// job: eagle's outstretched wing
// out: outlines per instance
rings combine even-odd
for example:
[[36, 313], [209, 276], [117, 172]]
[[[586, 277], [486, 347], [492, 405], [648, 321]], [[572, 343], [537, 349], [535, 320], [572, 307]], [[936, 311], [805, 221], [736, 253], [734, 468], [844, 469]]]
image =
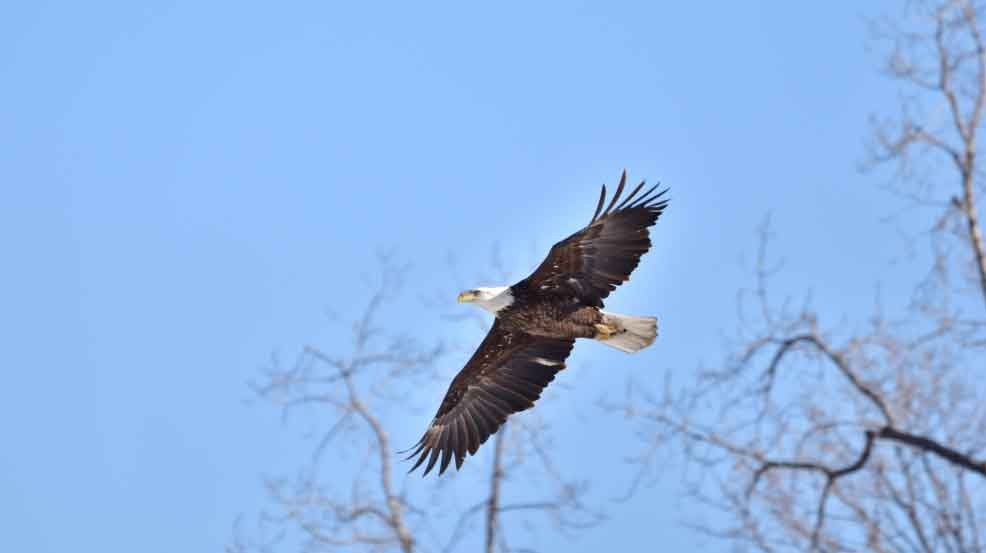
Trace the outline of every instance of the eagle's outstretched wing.
[[603, 185], [597, 207], [592, 219], [586, 227], [554, 245], [545, 259], [533, 273], [519, 284], [536, 293], [575, 295], [586, 305], [603, 307], [602, 300], [621, 283], [627, 281], [631, 273], [637, 266], [641, 257], [651, 246], [647, 228], [654, 224], [668, 204], [669, 199], [662, 199], [667, 189], [656, 192], [657, 185], [638, 195], [644, 185], [643, 181], [617, 206], [626, 181], [626, 173], [624, 170], [614, 196], [604, 211], [607, 188]]
[[453, 380], [429, 428], [413, 448], [407, 459], [419, 456], [411, 472], [428, 459], [423, 475], [428, 475], [441, 453], [440, 475], [445, 471], [454, 456], [457, 470], [461, 466], [467, 452], [471, 455], [504, 423], [508, 415], [532, 407], [544, 388], [565, 365], [565, 361], [573, 347], [574, 339], [554, 339], [537, 337], [521, 332], [506, 331], [497, 319], [475, 353]]

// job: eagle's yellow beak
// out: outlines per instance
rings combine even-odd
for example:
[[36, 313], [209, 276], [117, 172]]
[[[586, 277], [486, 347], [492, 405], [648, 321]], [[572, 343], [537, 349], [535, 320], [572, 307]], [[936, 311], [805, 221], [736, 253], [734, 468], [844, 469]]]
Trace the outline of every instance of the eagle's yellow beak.
[[458, 303], [462, 303], [471, 302], [476, 299], [476, 294], [472, 291], [466, 291], [459, 294], [457, 299]]

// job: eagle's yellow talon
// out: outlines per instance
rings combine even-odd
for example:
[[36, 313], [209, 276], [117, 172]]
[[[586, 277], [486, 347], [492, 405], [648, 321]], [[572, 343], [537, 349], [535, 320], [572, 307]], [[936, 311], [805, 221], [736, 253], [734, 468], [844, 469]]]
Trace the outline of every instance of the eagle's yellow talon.
[[606, 339], [617, 333], [618, 330], [615, 326], [606, 324], [593, 324], [598, 333], [596, 337], [598, 339]]

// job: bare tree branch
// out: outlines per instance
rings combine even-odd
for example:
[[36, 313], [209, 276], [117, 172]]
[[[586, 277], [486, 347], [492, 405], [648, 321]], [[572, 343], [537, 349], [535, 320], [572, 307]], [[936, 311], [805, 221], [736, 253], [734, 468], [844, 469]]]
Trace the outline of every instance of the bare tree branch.
[[877, 437], [897, 442], [932, 453], [957, 466], [986, 477], [986, 460], [977, 460], [950, 447], [944, 445], [928, 437], [901, 431], [891, 427], [884, 427], [879, 430]]
[[[986, 421], [986, 408], [966, 377], [976, 372], [952, 364], [954, 340], [961, 340], [957, 325], [936, 321], [928, 328], [910, 332], [907, 324], [887, 322], [879, 312], [869, 318], [869, 329], [835, 340], [836, 331], [824, 331], [820, 314], [808, 308], [775, 307], [770, 301], [766, 249], [770, 233], [762, 227], [753, 298], [763, 315], [756, 321], [744, 317], [739, 342], [724, 369], [700, 371], [696, 382], [660, 399], [638, 394], [628, 404], [612, 406], [643, 422], [649, 451], [658, 443], [680, 443], [686, 460], [699, 466], [702, 477], [688, 488], [693, 499], [729, 513], [736, 524], [717, 528], [698, 523], [698, 531], [761, 551], [938, 551], [977, 552], [975, 531], [983, 524], [986, 500], [986, 444], [977, 429]], [[968, 477], [978, 480], [970, 490]], [[641, 456], [644, 463], [654, 456]]]
[[[446, 383], [449, 375], [438, 375], [431, 368], [447, 349], [439, 345], [423, 347], [387, 322], [382, 313], [397, 297], [408, 269], [386, 254], [380, 257], [380, 273], [361, 313], [348, 327], [348, 345], [305, 346], [292, 365], [285, 367], [275, 355], [260, 381], [250, 385], [256, 396], [281, 408], [283, 421], [298, 411], [310, 414], [315, 424], [315, 443], [307, 465], [302, 467], [297, 478], [268, 478], [265, 485], [278, 514], [259, 519], [258, 532], [277, 527], [279, 540], [249, 539], [239, 523], [229, 552], [274, 552], [281, 543], [289, 549], [287, 536], [301, 541], [304, 551], [349, 550], [418, 552], [430, 550], [459, 551], [461, 540], [471, 532], [470, 520], [482, 512], [485, 529], [474, 534], [486, 551], [508, 550], [503, 514], [517, 512], [554, 522], [554, 529], [564, 535], [604, 520], [581, 502], [586, 491], [552, 471], [544, 477], [551, 460], [528, 452], [542, 450], [547, 430], [536, 422], [536, 412], [513, 418], [492, 440], [492, 472], [483, 481], [484, 499], [461, 512], [448, 529], [435, 527], [453, 507], [442, 497], [443, 481], [436, 481], [427, 500], [413, 498], [396, 459], [388, 427], [416, 407], [405, 391], [420, 389], [424, 384]], [[510, 501], [520, 490], [508, 485], [508, 476], [522, 483], [533, 478], [550, 485], [541, 500]], [[455, 478], [477, 478], [478, 459], [471, 470], [453, 474]], [[493, 255], [497, 270], [503, 270], [497, 255]], [[332, 476], [323, 480], [321, 471]]]
[[507, 429], [505, 425], [495, 437], [494, 451], [492, 473], [490, 479], [490, 493], [486, 509], [485, 553], [493, 553], [495, 549], [498, 523], [498, 518], [501, 511], [500, 498], [500, 491], [504, 474], [503, 461], [504, 437]]

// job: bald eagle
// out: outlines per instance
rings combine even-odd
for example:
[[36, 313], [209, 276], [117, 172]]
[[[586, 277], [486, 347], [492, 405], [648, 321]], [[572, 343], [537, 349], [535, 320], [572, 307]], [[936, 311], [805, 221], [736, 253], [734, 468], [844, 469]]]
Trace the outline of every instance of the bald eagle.
[[603, 311], [603, 300], [620, 284], [627, 280], [651, 245], [648, 231], [668, 205], [667, 189], [656, 192], [657, 185], [638, 195], [645, 183], [641, 182], [618, 204], [626, 182], [624, 170], [614, 195], [604, 211], [606, 188], [604, 184], [593, 216], [587, 226], [554, 245], [542, 263], [530, 276], [510, 286], [482, 287], [461, 292], [457, 301], [473, 303], [496, 316], [493, 325], [481, 345], [451, 383], [430, 426], [406, 458], [419, 457], [409, 473], [429, 459], [423, 475], [429, 474], [441, 454], [440, 475], [446, 470], [453, 457], [458, 471], [467, 453], [472, 455], [505, 421], [510, 414], [531, 408], [543, 390], [563, 368], [577, 338], [593, 339], [627, 353], [636, 352], [652, 344], [657, 334], [656, 318], [624, 315]]

